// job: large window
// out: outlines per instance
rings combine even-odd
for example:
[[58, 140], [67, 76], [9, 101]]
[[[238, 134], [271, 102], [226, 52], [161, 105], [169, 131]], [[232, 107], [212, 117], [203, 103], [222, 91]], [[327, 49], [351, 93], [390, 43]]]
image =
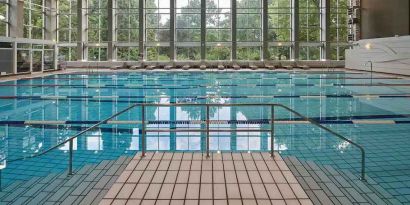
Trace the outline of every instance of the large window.
[[5, 1], [0, 1], [0, 36], [8, 36], [8, 0], [3, 0]]
[[321, 28], [320, 27], [320, 18], [321, 12], [320, 5], [320, 1], [314, 0], [300, 0], [299, 5], [300, 3], [299, 14], [300, 24], [299, 41], [301, 42], [300, 46], [300, 53], [299, 55], [301, 60], [320, 60], [320, 50], [321, 46], [320, 37]]
[[44, 39], [44, 19], [45, 13], [46, 7], [45, 9], [43, 0], [25, 0], [24, 3], [24, 38], [37, 39]]
[[176, 46], [177, 60], [200, 60], [201, 54], [201, 42], [201, 0], [176, 0]]
[[107, 4], [107, 0], [89, 0], [88, 3], [87, 13], [88, 21], [88, 28], [87, 32], [88, 38], [88, 59], [91, 61], [102, 61], [107, 60], [107, 46], [106, 42], [108, 41], [108, 19]]
[[261, 0], [237, 0], [237, 60], [260, 60], [261, 56], [262, 26], [261, 27], [262, 19], [262, 9]]
[[[222, 61], [231, 60], [233, 55], [239, 61], [260, 60], [264, 56], [269, 60], [290, 60], [292, 51], [298, 50], [299, 60], [320, 60], [321, 56], [330, 58], [334, 60], [344, 60], [344, 51], [349, 45], [347, 39], [347, 12], [349, 0], [330, 0], [329, 7], [330, 13], [325, 15], [321, 13], [324, 9], [320, 0], [298, 0], [298, 8], [293, 4], [294, 0], [267, 0], [267, 8], [263, 10], [263, 0], [235, 0], [233, 5], [231, 0], [113, 0], [112, 11], [114, 18], [110, 27], [111, 6], [107, 0], [84, 0], [81, 14], [85, 14], [84, 18], [85, 22], [81, 27], [87, 33], [78, 34], [78, 0], [58, 0], [58, 40], [60, 57], [64, 56], [65, 60], [77, 60], [78, 40], [84, 40], [84, 52], [88, 52], [88, 61], [103, 61], [107, 60], [108, 49], [112, 49], [113, 60], [126, 61], [138, 61], [142, 52], [146, 61], [168, 61], [172, 60], [189, 61], [199, 61], [203, 57], [210, 61]], [[24, 4], [24, 38], [44, 39], [45, 31], [52, 31], [44, 28], [46, 15], [49, 11], [44, 5], [47, 0], [26, 0]], [[6, 0], [0, 0], [0, 35], [7, 36], [8, 5]], [[323, 27], [323, 17], [329, 17], [329, 29]], [[296, 10], [300, 22], [294, 25], [292, 20]], [[330, 45], [330, 56], [321, 55], [328, 48], [325, 39]], [[262, 45], [267, 45], [267, 53], [263, 53]], [[108, 42], [110, 33], [114, 34], [112, 42]], [[236, 53], [232, 53], [232, 46], [236, 45]], [[328, 36], [321, 36], [325, 31], [329, 31]], [[262, 16], [267, 16], [267, 22], [263, 22]], [[293, 36], [297, 37], [298, 43], [294, 42]], [[233, 37], [236, 37], [236, 43], [232, 43]], [[267, 27], [263, 28], [263, 23], [267, 23]]]
[[230, 60], [231, 58], [231, 1], [221, 0], [211, 0], [206, 2], [206, 40], [207, 44], [206, 59], [209, 60]]
[[345, 50], [348, 46], [347, 42], [348, 42], [347, 36], [348, 34], [347, 22], [348, 17], [347, 12], [349, 0], [331, 0], [330, 5], [330, 28], [329, 26], [330, 31], [329, 40], [331, 43], [331, 60], [344, 60], [345, 56]]
[[77, 58], [76, 50], [77, 32], [78, 19], [77, 18], [77, 0], [58, 0], [58, 42], [65, 45], [59, 47], [59, 55], [64, 58], [65, 61], [75, 61]]
[[169, 48], [170, 36], [170, 0], [145, 0], [145, 23], [146, 27], [145, 31], [146, 43], [146, 59], [149, 61], [170, 61], [170, 52]]
[[138, 45], [139, 39], [139, 0], [117, 0], [117, 3], [115, 11], [116, 20], [117, 50], [117, 56], [118, 60], [125, 61], [137, 61], [139, 54], [139, 49]]
[[291, 39], [292, 25], [292, 9], [291, 0], [268, 0], [268, 35], [266, 38], [268, 42], [269, 47], [268, 52], [268, 60], [289, 60], [290, 58]]

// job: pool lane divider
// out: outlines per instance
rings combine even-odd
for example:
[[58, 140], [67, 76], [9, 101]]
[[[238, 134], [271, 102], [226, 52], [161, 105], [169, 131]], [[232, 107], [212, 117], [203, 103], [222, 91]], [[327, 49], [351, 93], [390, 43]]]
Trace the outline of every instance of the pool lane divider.
[[[91, 84], [93, 85], [85, 84], [86, 85], [79, 84], [75, 85], [57, 84], [0, 84], [0, 87], [56, 87], [79, 88], [87, 88], [92, 89], [96, 88], [105, 89], [141, 89], [188, 89], [208, 87], [216, 87], [213, 85], [162, 85], [152, 84], [154, 85], [128, 84], [121, 85], [115, 84]], [[363, 84], [349, 84], [341, 83], [311, 84], [301, 83], [293, 84], [284, 83], [280, 84], [220, 84], [216, 86], [223, 87], [247, 87], [251, 88], [258, 87], [342, 87], [340, 86], [349, 87], [406, 87], [410, 86], [410, 84], [387, 84], [383, 83]]]
[[180, 99], [195, 99], [199, 100], [203, 99], [222, 98], [242, 99], [253, 98], [269, 98], [273, 99], [278, 98], [290, 98], [311, 99], [334, 98], [350, 98], [367, 99], [390, 98], [410, 98], [410, 94], [400, 95], [366, 95], [368, 94], [360, 95], [351, 95], [345, 94], [347, 95], [252, 95], [246, 96], [248, 95], [238, 96], [220, 96], [216, 95], [198, 96], [170, 96], [166, 95], [144, 96], [50, 96], [0, 96], [0, 99], [22, 99], [45, 100], [55, 100], [78, 99], [132, 99], [155, 98], [166, 98], [173, 99], [171, 98]]
[[[96, 120], [82, 121], [62, 121], [54, 120], [56, 121], [48, 120], [31, 120], [21, 121], [16, 120], [12, 121], [0, 121], [0, 125], [68, 125], [91, 124], [95, 124], [100, 122]], [[410, 124], [410, 120], [322, 120], [318, 121], [321, 124], [345, 124], [368, 125], [382, 125], [405, 124]], [[239, 125], [270, 125], [270, 120], [266, 119], [264, 120], [211, 120], [209, 124], [216, 125], [230, 125], [234, 124]], [[149, 121], [145, 124], [150, 125], [197, 125], [206, 124], [206, 121], [196, 120], [189, 121], [185, 120], [178, 121]], [[123, 120], [111, 120], [104, 124], [113, 125], [129, 125], [142, 124], [142, 121]], [[274, 123], [279, 125], [304, 124], [309, 124], [311, 122], [299, 119], [294, 120], [275, 120]]]

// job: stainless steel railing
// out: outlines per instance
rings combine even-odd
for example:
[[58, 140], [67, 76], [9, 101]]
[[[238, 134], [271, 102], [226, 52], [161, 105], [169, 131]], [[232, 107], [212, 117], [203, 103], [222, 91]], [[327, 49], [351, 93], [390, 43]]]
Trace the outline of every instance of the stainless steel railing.
[[[141, 144], [142, 148], [141, 147], [142, 156], [145, 156], [146, 152], [146, 132], [204, 132], [206, 133], [206, 156], [210, 157], [210, 132], [228, 132], [232, 131], [239, 132], [249, 132], [253, 131], [264, 132], [269, 132], [271, 136], [270, 143], [270, 155], [274, 158], [274, 140], [275, 132], [274, 128], [275, 122], [275, 107], [280, 107], [301, 118], [303, 121], [297, 121], [297, 123], [310, 123], [351, 144], [359, 149], [361, 153], [361, 180], [365, 181], [365, 160], [366, 160], [364, 148], [360, 145], [330, 129], [290, 108], [281, 104], [263, 104], [259, 103], [251, 104], [237, 104], [195, 103], [185, 103], [181, 104], [173, 103], [169, 104], [137, 103], [139, 104], [134, 104], [123, 110], [93, 125], [73, 136], [48, 149], [41, 153], [9, 161], [10, 162], [41, 156], [69, 142], [69, 149], [68, 172], [71, 176], [73, 172], [73, 140], [79, 137], [85, 133], [100, 126], [100, 125], [105, 124], [112, 119], [136, 107], [141, 107], [141, 122], [134, 121], [134, 124], [142, 124]], [[215, 121], [210, 120], [210, 107], [245, 107], [247, 106], [270, 107], [271, 115], [269, 123], [270, 125], [270, 129], [228, 129], [224, 130], [218, 129], [211, 129], [210, 124]], [[185, 107], [183, 106], [200, 107], [206, 107], [206, 119], [198, 123], [207, 125], [205, 129], [146, 129], [146, 116], [145, 111], [146, 107]]]
[[367, 61], [366, 64], [368, 64], [369, 62], [370, 66], [371, 80], [371, 86], [373, 83], [373, 62], [371, 61]]

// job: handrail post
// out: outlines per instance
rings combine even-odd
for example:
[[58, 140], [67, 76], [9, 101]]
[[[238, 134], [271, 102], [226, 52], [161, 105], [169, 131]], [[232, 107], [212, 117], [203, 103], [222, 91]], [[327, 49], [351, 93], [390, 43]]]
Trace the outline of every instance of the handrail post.
[[142, 157], [145, 157], [146, 153], [145, 154], [146, 150], [146, 138], [145, 121], [145, 105], [142, 105], [141, 117], [142, 123], [142, 132], [141, 141], [142, 149], [141, 147], [142, 151]]
[[70, 140], [69, 141], [69, 164], [68, 175], [72, 175], [73, 173], [73, 139], [72, 139]]
[[271, 152], [271, 157], [274, 158], [274, 124], [275, 118], [274, 113], [275, 109], [274, 111], [274, 105], [272, 105], [271, 108], [271, 139], [270, 142], [271, 140], [270, 144], [271, 142], [270, 146]]
[[362, 157], [361, 173], [361, 179], [362, 181], [366, 181], [365, 174], [365, 153], [364, 149], [361, 149]]
[[207, 103], [206, 108], [206, 155], [208, 159], [210, 156], [210, 135], [209, 137], [210, 133], [209, 131], [210, 129], [210, 121], [209, 117], [210, 113], [209, 105]]

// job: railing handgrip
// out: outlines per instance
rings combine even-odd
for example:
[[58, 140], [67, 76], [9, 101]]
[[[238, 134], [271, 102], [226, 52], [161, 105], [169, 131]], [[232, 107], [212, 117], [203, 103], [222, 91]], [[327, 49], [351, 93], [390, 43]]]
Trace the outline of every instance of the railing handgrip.
[[142, 126], [142, 132], [141, 139], [142, 153], [142, 157], [145, 157], [146, 153], [146, 137], [145, 120], [145, 105], [143, 105], [141, 106], [142, 110], [141, 112]]
[[210, 128], [210, 109], [209, 105], [206, 105], [206, 156], [209, 157], [210, 157], [210, 130], [209, 132]]
[[274, 105], [272, 105], [271, 108], [271, 138], [270, 143], [271, 157], [274, 158], [274, 123], [275, 119], [274, 112], [275, 108], [274, 110]]
[[296, 115], [300, 117], [314, 125], [324, 130], [325, 130], [335, 136], [347, 142], [348, 142], [357, 148], [361, 151], [361, 175], [360, 179], [363, 181], [366, 181], [365, 174], [365, 152], [364, 148], [360, 145], [345, 137], [322, 125], [319, 123], [309, 118], [290, 108], [284, 105], [280, 104], [276, 104], [273, 106], [278, 106], [283, 108]]
[[68, 171], [68, 175], [72, 175], [73, 173], [73, 139], [70, 139], [69, 144], [69, 162], [68, 167], [69, 165]]
[[365, 181], [365, 170], [365, 160], [366, 160], [364, 148], [360, 145], [341, 135], [326, 127], [315, 121], [284, 105], [271, 103], [272, 104], [232, 104], [228, 103], [224, 104], [209, 103], [209, 104], [192, 103], [178, 104], [174, 103], [170, 104], [160, 104], [162, 103], [154, 104], [139, 103], [131, 105], [127, 108], [96, 124], [86, 129], [56, 145], [48, 149], [41, 153], [34, 155], [11, 160], [8, 162], [12, 162], [29, 158], [37, 157], [45, 154], [69, 142], [70, 143], [69, 164], [69, 173], [72, 173], [72, 157], [73, 152], [72, 148], [74, 139], [91, 130], [101, 125], [106, 123], [110, 120], [126, 112], [135, 107], [140, 106], [142, 107], [142, 136], [141, 140], [142, 144], [142, 153], [145, 157], [146, 148], [145, 107], [150, 106], [162, 107], [179, 106], [206, 106], [207, 110], [206, 123], [207, 129], [206, 142], [207, 156], [210, 156], [209, 151], [209, 143], [210, 145], [209, 132], [210, 132], [209, 127], [210, 122], [209, 115], [209, 107], [212, 106], [271, 106], [272, 111], [271, 134], [271, 154], [274, 155], [274, 107], [278, 106], [283, 108], [320, 128], [345, 141], [360, 149], [362, 157], [361, 158], [361, 180]]

